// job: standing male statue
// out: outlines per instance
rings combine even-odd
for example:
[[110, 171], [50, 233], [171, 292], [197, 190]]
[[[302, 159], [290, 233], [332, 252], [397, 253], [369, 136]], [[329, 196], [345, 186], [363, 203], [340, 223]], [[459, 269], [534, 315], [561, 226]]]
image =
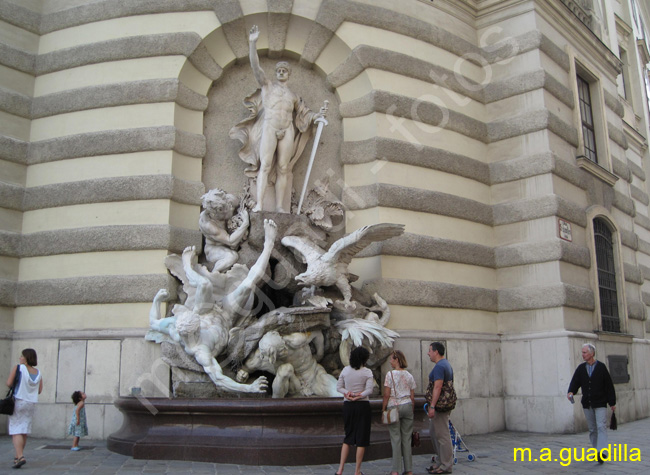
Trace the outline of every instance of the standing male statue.
[[270, 211], [289, 212], [293, 177], [292, 170], [295, 163], [302, 153], [313, 132], [313, 124], [316, 119], [325, 115], [327, 107], [322, 107], [318, 113], [311, 112], [301, 98], [291, 91], [286, 84], [290, 74], [289, 64], [283, 61], [276, 63], [276, 80], [268, 79], [260, 66], [256, 46], [260, 28], [253, 26], [250, 31], [249, 39], [250, 49], [249, 55], [254, 76], [261, 88], [252, 95], [246, 98], [244, 103], [251, 113], [248, 118], [239, 123], [230, 130], [230, 137], [241, 141], [243, 145], [239, 152], [240, 158], [250, 165], [245, 172], [248, 177], [257, 177], [256, 194], [257, 205], [252, 211], [262, 211], [264, 204], [264, 198], [268, 188], [275, 182], [275, 207]]

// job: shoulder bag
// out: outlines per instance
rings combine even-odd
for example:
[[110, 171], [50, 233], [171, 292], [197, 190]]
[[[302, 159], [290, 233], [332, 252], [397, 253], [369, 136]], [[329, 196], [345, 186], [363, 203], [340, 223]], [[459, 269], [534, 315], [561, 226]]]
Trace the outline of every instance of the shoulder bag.
[[[382, 424], [393, 424], [399, 420], [399, 414], [397, 406], [393, 406], [388, 408], [382, 412]], [[390, 373], [393, 384], [393, 390], [396, 398], [397, 396], [396, 388], [395, 383], [392, 371]]]
[[17, 367], [13, 385], [9, 390], [5, 398], [0, 400], [0, 414], [13, 415], [15, 406], [15, 397], [14, 395], [20, 383], [20, 379], [21, 375], [20, 366], [18, 365]]
[[435, 411], [440, 412], [448, 412], [454, 409], [456, 405], [457, 400], [457, 396], [455, 390], [453, 386], [453, 380], [443, 381], [443, 383], [440, 394], [435, 406]]

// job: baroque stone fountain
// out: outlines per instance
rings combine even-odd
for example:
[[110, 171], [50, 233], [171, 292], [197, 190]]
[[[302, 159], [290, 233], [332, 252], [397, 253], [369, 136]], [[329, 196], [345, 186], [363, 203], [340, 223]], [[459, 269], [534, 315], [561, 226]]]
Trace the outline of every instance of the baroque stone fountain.
[[[203, 250], [188, 246], [181, 255], [170, 255], [164, 260], [169, 272], [179, 280], [178, 289], [162, 289], [155, 295], [149, 317], [150, 329], [145, 339], [162, 346], [162, 358], [172, 369], [171, 398], [119, 398], [115, 404], [125, 417], [122, 428], [108, 438], [108, 449], [137, 458], [172, 459], [268, 465], [298, 465], [337, 462], [343, 437], [342, 396], [336, 388], [338, 374], [349, 362], [351, 348], [364, 345], [372, 355], [367, 365], [375, 373], [380, 394], [380, 367], [390, 353], [397, 333], [385, 327], [390, 319], [390, 308], [378, 294], [370, 295], [349, 285], [357, 278], [347, 270], [352, 258], [371, 243], [398, 237], [404, 232], [403, 225], [386, 223], [365, 226], [336, 240], [329, 234], [344, 220], [344, 205], [329, 191], [327, 180], [319, 180], [309, 192], [304, 188], [297, 204], [292, 184], [292, 168], [315, 133], [309, 170], [314, 159], [327, 112], [327, 103], [315, 114], [286, 85], [290, 71], [288, 62], [277, 63], [275, 79], [268, 79], [259, 64], [256, 47], [259, 31], [254, 26], [250, 34], [250, 61], [259, 89], [244, 101], [251, 114], [230, 130], [230, 137], [243, 143], [238, 155], [247, 165], [248, 183], [240, 198], [216, 188], [203, 195], [199, 226], [204, 238]], [[379, 424], [380, 399], [371, 402], [376, 418], [366, 460], [391, 455], [387, 430]], [[169, 303], [165, 316], [161, 309], [163, 301]]]

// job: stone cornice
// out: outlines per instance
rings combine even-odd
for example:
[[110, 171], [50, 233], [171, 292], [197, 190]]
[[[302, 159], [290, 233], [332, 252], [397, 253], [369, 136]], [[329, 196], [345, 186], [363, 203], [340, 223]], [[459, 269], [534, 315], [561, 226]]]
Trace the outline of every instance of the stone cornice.
[[616, 14], [614, 14], [617, 31], [624, 35], [626, 38], [630, 36], [633, 32], [633, 30], [631, 26], [630, 26], [622, 19]]
[[571, 10], [582, 23], [591, 28], [592, 24], [592, 19], [591, 14], [587, 11], [585, 9], [581, 2], [576, 0], [560, 0], [567, 8]]
[[498, 23], [504, 20], [524, 14], [530, 11], [534, 8], [534, 3], [529, 0], [481, 0], [477, 18], [476, 28], [478, 29], [487, 27], [494, 23]]
[[434, 3], [433, 0], [419, 0], [420, 2], [434, 6], [438, 9], [452, 16], [469, 25], [473, 26], [477, 15], [477, 9], [476, 0], [441, 0]]
[[617, 175], [614, 175], [599, 165], [590, 160], [585, 157], [578, 157], [576, 160], [579, 167], [595, 176], [611, 186], [615, 184], [618, 179]]
[[527, 340], [559, 338], [576, 338], [582, 340], [586, 339], [593, 340], [598, 336], [594, 333], [572, 331], [570, 330], [557, 330], [555, 331], [531, 332], [527, 333], [505, 334], [501, 336], [501, 341], [512, 341]]
[[650, 52], [647, 45], [643, 39], [638, 39], [637, 42], [637, 48], [639, 52], [639, 53], [642, 57], [642, 61], [643, 65], [650, 63]]
[[79, 339], [83, 340], [90, 339], [94, 340], [136, 338], [144, 338], [149, 328], [126, 328], [124, 329], [95, 329], [73, 330], [64, 329], [50, 330], [23, 330], [10, 332], [6, 332], [6, 338], [13, 340], [55, 339]]
[[622, 121], [625, 134], [631, 147], [642, 155], [647, 149], [648, 147], [648, 142], [646, 138], [642, 135], [628, 123], [624, 121]]
[[572, 44], [582, 52], [589, 55], [595, 65], [601, 66], [603, 70], [611, 81], [615, 81], [617, 76], [622, 72], [622, 64], [619, 58], [583, 23], [575, 16], [570, 14], [566, 6], [559, 0], [545, 0], [536, 2], [536, 10], [541, 15], [553, 26], [560, 32], [570, 32], [571, 36]]
[[[490, 17], [501, 12], [508, 12], [512, 10], [514, 6], [530, 4], [530, 0], [435, 0], [418, 0], [421, 2], [435, 7], [467, 24], [477, 28], [484, 27], [488, 25], [490, 21]], [[522, 14], [518, 8], [514, 13], [508, 13], [508, 17]], [[477, 24], [485, 20], [487, 23]], [[499, 17], [499, 21], [504, 18]]]

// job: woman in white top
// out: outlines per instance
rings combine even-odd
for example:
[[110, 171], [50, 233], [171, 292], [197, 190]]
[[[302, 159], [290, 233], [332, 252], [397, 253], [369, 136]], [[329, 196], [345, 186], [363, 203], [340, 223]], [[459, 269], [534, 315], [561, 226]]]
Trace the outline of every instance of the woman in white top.
[[32, 420], [38, 398], [43, 388], [43, 382], [40, 371], [36, 369], [37, 363], [37, 355], [34, 349], [24, 349], [20, 357], [20, 364], [12, 369], [6, 384], [11, 388], [17, 375], [20, 380], [14, 393], [15, 399], [15, 406], [13, 415], [9, 416], [9, 433], [12, 437], [15, 453], [13, 468], [19, 468], [26, 463], [23, 453], [27, 439], [27, 435], [31, 433]]
[[[407, 363], [405, 356], [400, 350], [394, 350], [391, 356], [390, 363], [393, 370], [386, 374], [384, 385], [383, 400], [383, 412], [389, 407], [397, 406], [400, 420], [388, 426], [392, 448], [392, 470], [391, 475], [398, 475], [402, 472], [406, 475], [412, 475], [412, 462], [411, 441], [413, 429], [414, 393], [416, 384], [412, 375], [406, 371]], [[401, 470], [402, 458], [404, 465], [404, 471]]]
[[350, 446], [356, 446], [356, 460], [355, 475], [363, 475], [360, 469], [366, 449], [370, 444], [371, 411], [369, 397], [373, 390], [374, 382], [372, 371], [365, 366], [369, 357], [369, 351], [361, 346], [352, 350], [350, 357], [350, 365], [345, 367], [340, 374], [337, 384], [337, 390], [345, 397], [343, 412], [345, 432], [345, 437], [341, 451], [340, 465], [336, 475], [341, 475], [350, 450]]

